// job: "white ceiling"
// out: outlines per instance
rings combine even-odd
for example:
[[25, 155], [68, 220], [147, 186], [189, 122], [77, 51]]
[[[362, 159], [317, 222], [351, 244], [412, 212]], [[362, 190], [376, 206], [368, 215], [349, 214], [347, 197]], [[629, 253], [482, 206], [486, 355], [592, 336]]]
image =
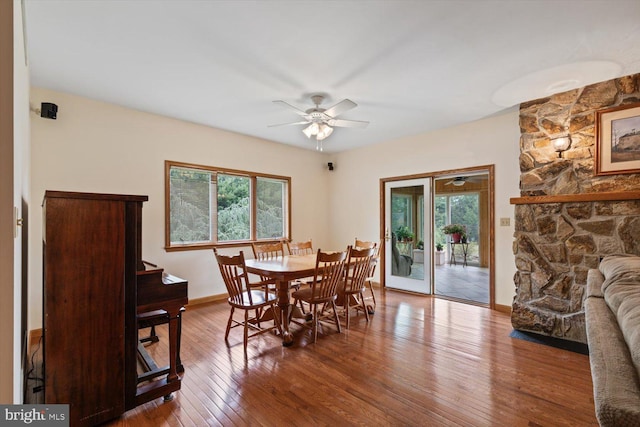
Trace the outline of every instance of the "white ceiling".
[[[308, 94], [321, 92], [329, 95], [325, 108], [347, 97], [359, 105], [339, 118], [371, 121], [366, 129], [338, 128], [325, 142], [325, 152], [335, 152], [451, 126], [486, 117], [519, 103], [599, 81], [640, 72], [640, 0], [437, 1], [319, 1], [91, 0], [24, 0], [31, 84], [313, 150], [316, 142], [306, 138], [301, 131], [304, 126], [271, 127], [267, 125], [297, 121], [300, 117], [272, 101], [281, 99], [304, 110], [312, 106]], [[59, 116], [64, 115], [64, 105], [59, 105]]]

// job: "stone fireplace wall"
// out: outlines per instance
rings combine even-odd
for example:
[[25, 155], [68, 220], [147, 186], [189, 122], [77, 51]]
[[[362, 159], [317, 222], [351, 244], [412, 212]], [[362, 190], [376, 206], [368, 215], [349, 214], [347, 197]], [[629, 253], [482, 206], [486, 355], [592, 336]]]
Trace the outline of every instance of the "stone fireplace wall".
[[[595, 110], [640, 102], [640, 73], [524, 103], [520, 107], [520, 185], [522, 200], [530, 198], [531, 202], [515, 203], [515, 229], [513, 249], [517, 271], [514, 277], [516, 288], [511, 317], [514, 328], [586, 343], [583, 302], [588, 269], [597, 267], [601, 257], [615, 253], [630, 253], [640, 255], [640, 200], [609, 200], [554, 202], [554, 196], [636, 191], [640, 190], [640, 174], [594, 176], [595, 130]], [[568, 132], [572, 141], [570, 148], [559, 158], [552, 145], [551, 139]]]

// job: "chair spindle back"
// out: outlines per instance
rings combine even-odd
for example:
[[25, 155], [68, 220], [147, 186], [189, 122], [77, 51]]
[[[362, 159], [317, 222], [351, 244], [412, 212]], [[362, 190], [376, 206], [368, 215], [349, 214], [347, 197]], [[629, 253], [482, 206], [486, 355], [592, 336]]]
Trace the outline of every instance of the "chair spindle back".
[[314, 253], [311, 238], [307, 241], [301, 242], [287, 242], [288, 250], [290, 255], [308, 255]]
[[369, 278], [373, 262], [374, 255], [376, 250], [374, 247], [367, 249], [355, 249], [350, 247], [347, 264], [347, 270], [345, 285], [345, 292], [351, 293], [365, 290], [365, 281]]
[[282, 242], [268, 243], [252, 243], [252, 247], [254, 258], [260, 260], [264, 260], [271, 259], [284, 256], [284, 247]]
[[237, 304], [253, 304], [251, 292], [247, 292], [249, 282], [244, 259], [243, 250], [236, 256], [220, 255], [214, 247], [214, 252], [226, 287], [229, 294], [229, 302]]
[[377, 243], [372, 241], [365, 241], [359, 240], [356, 236], [355, 241], [354, 248], [357, 249], [366, 249], [375, 248], [377, 247]]
[[343, 279], [345, 264], [347, 256], [347, 251], [329, 253], [323, 252], [319, 249], [317, 253], [316, 267], [314, 277], [312, 284], [312, 299], [330, 299], [336, 296], [338, 283]]

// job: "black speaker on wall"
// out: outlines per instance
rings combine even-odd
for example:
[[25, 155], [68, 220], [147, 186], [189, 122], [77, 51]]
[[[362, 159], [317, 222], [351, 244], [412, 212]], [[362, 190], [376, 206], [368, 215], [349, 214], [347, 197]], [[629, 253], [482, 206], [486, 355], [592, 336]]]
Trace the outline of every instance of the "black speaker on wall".
[[41, 117], [55, 120], [57, 117], [58, 106], [56, 104], [43, 102], [42, 104], [41, 102]]

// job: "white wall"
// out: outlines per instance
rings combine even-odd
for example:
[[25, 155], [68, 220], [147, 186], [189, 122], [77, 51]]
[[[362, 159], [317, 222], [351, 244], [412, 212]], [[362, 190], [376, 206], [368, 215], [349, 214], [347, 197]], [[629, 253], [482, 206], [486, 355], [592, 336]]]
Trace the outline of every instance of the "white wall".
[[149, 200], [143, 206], [143, 259], [157, 264], [170, 273], [189, 280], [189, 298], [198, 298], [226, 292], [211, 250], [164, 252], [164, 161], [169, 160], [289, 176], [292, 180], [292, 238], [302, 240], [311, 236], [318, 245], [327, 246], [327, 201], [326, 190], [329, 173], [326, 168], [326, 156], [315, 151], [300, 149], [255, 138], [137, 111], [68, 94], [32, 87], [31, 103], [52, 102], [58, 105], [58, 120], [49, 120], [32, 115], [32, 196], [30, 247], [30, 285], [30, 329], [41, 327], [42, 285], [42, 211], [40, 207], [45, 190], [92, 192], [149, 195]]
[[[175, 275], [188, 279], [190, 299], [225, 293], [211, 250], [164, 252], [164, 159], [292, 176], [293, 225], [292, 236], [295, 240], [314, 238], [314, 246], [326, 249], [340, 249], [351, 243], [354, 237], [377, 240], [379, 233], [379, 178], [484, 165], [495, 164], [496, 180], [496, 221], [501, 217], [514, 217], [509, 198], [519, 196], [518, 181], [519, 129], [517, 111], [448, 129], [401, 139], [333, 155], [323, 154], [129, 109], [63, 93], [32, 87], [31, 103], [53, 102], [59, 105], [58, 119], [54, 121], [32, 116], [32, 196], [30, 250], [30, 307], [36, 308], [42, 305], [41, 225], [42, 221], [40, 206], [45, 189], [149, 195], [143, 210], [143, 259], [156, 263]], [[513, 227], [500, 227], [496, 223], [496, 303], [510, 306], [514, 293], [513, 274], [515, 270], [512, 253]], [[41, 327], [41, 311], [32, 308], [30, 328]], [[326, 167], [327, 160], [335, 162], [337, 168], [331, 173]]]
[[[380, 179], [390, 177], [433, 172], [491, 164], [495, 164], [495, 250], [496, 304], [510, 306], [515, 292], [513, 277], [515, 266], [512, 250], [514, 209], [509, 202], [509, 198], [519, 196], [519, 141], [520, 135], [518, 111], [515, 109], [500, 115], [455, 127], [387, 142], [342, 153], [332, 157], [336, 164], [330, 184], [331, 227], [334, 246], [351, 243], [355, 236], [365, 240], [378, 240], [380, 227]], [[499, 227], [499, 220], [502, 216], [511, 218], [511, 227]], [[358, 185], [342, 185], [356, 181]]]

